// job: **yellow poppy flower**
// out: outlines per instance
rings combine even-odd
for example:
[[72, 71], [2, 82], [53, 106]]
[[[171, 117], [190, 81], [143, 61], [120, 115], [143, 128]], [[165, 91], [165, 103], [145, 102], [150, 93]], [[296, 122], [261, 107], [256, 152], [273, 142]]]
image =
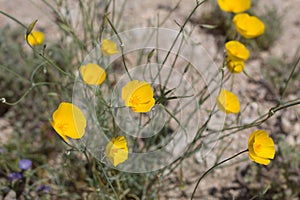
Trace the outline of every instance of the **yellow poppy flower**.
[[28, 39], [28, 43], [32, 46], [34, 46], [41, 45], [43, 43], [44, 39], [44, 34], [42, 32], [38, 31], [32, 31], [28, 36], [27, 41]]
[[260, 164], [267, 165], [270, 163], [270, 159], [273, 159], [275, 155], [275, 146], [273, 141], [266, 131], [262, 130], [257, 130], [250, 135], [248, 142], [248, 153], [250, 160]]
[[243, 12], [249, 9], [251, 5], [251, 0], [218, 0], [218, 4], [221, 9], [226, 12], [232, 12], [236, 13]]
[[239, 73], [243, 71], [245, 65], [244, 61], [238, 60], [233, 60], [229, 57], [227, 57], [226, 60], [226, 64], [229, 71], [233, 73]]
[[254, 38], [261, 35], [265, 32], [265, 26], [263, 22], [261, 20], [254, 16], [249, 16], [251, 15], [244, 13], [240, 13], [242, 14], [237, 14], [233, 19], [233, 23], [234, 23], [237, 30], [243, 37], [250, 39], [250, 38]]
[[140, 83], [137, 79], [127, 83], [122, 89], [122, 98], [125, 103], [125, 106], [130, 107], [135, 112], [149, 112], [154, 105], [155, 104], [155, 100], [153, 97], [153, 90], [150, 84], [146, 82], [142, 81]]
[[82, 137], [84, 135], [85, 131], [86, 124], [86, 120], [81, 110], [76, 106], [71, 103], [63, 102], [62, 102], [54, 113], [53, 112], [51, 124], [52, 126], [59, 135], [63, 138], [65, 142], [69, 141], [67, 137], [74, 139], [78, 139]]
[[218, 97], [217, 98], [217, 106], [221, 111], [226, 113], [227, 114], [234, 113], [238, 113], [240, 110], [240, 104], [238, 99], [236, 95], [233, 93], [225, 89], [222, 89]]
[[245, 61], [249, 58], [250, 54], [249, 50], [241, 43], [237, 41], [230, 41], [225, 44], [225, 48], [227, 53], [227, 56], [230, 57], [231, 60], [240, 60]]
[[106, 39], [105, 38], [102, 42], [101, 46], [101, 50], [103, 54], [103, 55], [108, 56], [116, 54], [119, 52], [117, 48], [117, 44], [113, 41]]
[[106, 73], [104, 69], [98, 65], [93, 63], [89, 63], [86, 65], [82, 65], [80, 68], [80, 70], [81, 76], [85, 83], [89, 84], [90, 85], [98, 85], [102, 84], [106, 77]]
[[128, 149], [126, 140], [124, 136], [118, 136], [114, 138], [107, 144], [106, 149], [106, 157], [108, 157], [110, 161], [115, 167], [121, 163], [122, 163], [128, 159]]

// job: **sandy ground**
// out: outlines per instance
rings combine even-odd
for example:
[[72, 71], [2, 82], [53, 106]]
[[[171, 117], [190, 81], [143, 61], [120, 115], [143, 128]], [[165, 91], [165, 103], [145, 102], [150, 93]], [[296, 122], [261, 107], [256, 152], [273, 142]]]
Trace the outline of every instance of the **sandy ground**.
[[[274, 0], [267, 3], [263, 1], [259, 2], [262, 8], [265, 6], [275, 6], [283, 16], [283, 28], [284, 30], [282, 35], [271, 50], [271, 54], [278, 56], [285, 54], [288, 56], [292, 56], [300, 45], [299, 30], [300, 32], [300, 12], [298, 12], [300, 8], [300, 0], [288, 0], [284, 1], [278, 0]], [[171, 0], [159, 1], [161, 0], [149, 0], [142, 3], [134, 3], [130, 2], [125, 6], [124, 15], [124, 20], [128, 21], [128, 29], [138, 27], [155, 26], [158, 18], [162, 21], [166, 16], [176, 5], [177, 1]], [[38, 25], [39, 27], [44, 29], [50, 33], [55, 33], [55, 26], [53, 23], [49, 9], [45, 8], [44, 4], [40, 1], [22, 0], [14, 0], [10, 1], [4, 0], [0, 0], [0, 9], [21, 20], [23, 23], [28, 24], [37, 19], [39, 20]], [[192, 9], [195, 4], [195, 0], [183, 0], [179, 5], [178, 10], [177, 8], [163, 26], [164, 27], [175, 29], [177, 30], [178, 26], [174, 23], [175, 19], [180, 24]], [[14, 25], [16, 24], [14, 22], [1, 15], [0, 16], [0, 28], [7, 24]], [[204, 42], [204, 41], [211, 45], [211, 41], [207, 35], [203, 36], [199, 33], [200, 41]], [[204, 10], [200, 8], [195, 15], [199, 17]], [[122, 1], [117, 1], [116, 5], [120, 5]], [[75, 5], [72, 6], [76, 9]]]

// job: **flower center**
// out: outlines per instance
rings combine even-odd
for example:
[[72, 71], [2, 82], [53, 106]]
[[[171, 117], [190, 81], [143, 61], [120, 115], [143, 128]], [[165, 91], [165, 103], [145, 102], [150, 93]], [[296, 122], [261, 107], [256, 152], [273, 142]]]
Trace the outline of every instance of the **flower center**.
[[254, 144], [254, 146], [253, 147], [255, 152], [259, 152], [261, 148], [262, 145], [260, 144]]
[[240, 53], [238, 51], [234, 51], [233, 54], [234, 55], [236, 56]]
[[63, 123], [59, 123], [57, 127], [59, 128], [64, 135], [66, 135], [67, 129], [67, 124]]
[[133, 95], [130, 99], [129, 103], [131, 106], [135, 106], [139, 104], [140, 104], [141, 100], [139, 96]]

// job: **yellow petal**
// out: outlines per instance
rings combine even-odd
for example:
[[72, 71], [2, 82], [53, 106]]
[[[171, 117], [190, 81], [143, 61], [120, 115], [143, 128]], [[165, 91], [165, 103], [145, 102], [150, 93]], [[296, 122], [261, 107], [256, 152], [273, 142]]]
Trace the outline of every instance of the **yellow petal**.
[[113, 143], [115, 147], [122, 149], [123, 149], [127, 148], [127, 144], [126, 139], [124, 136], [118, 136], [112, 139], [112, 143]]
[[126, 106], [129, 106], [129, 102], [132, 95], [138, 88], [148, 83], [142, 81], [142, 82], [137, 81], [139, 80], [134, 80], [129, 82], [122, 88], [122, 98], [125, 103]]
[[228, 57], [232, 60], [245, 61], [249, 58], [250, 54], [249, 50], [241, 43], [237, 41], [230, 41], [226, 43], [225, 46]]
[[238, 73], [242, 72], [245, 66], [245, 65], [244, 61], [231, 60], [230, 57], [227, 57], [226, 60], [226, 65], [229, 71], [233, 73]]
[[258, 130], [254, 132], [255, 136], [255, 141], [258, 142], [262, 142], [265, 140], [263, 139], [269, 138], [269, 136], [267, 132], [263, 130]]
[[248, 148], [249, 152], [248, 154], [250, 159], [257, 163], [267, 165], [270, 163], [270, 159], [273, 159], [275, 155], [275, 146], [273, 140], [269, 136], [267, 132], [263, 130], [257, 130], [250, 135], [248, 142]]
[[44, 34], [42, 32], [38, 31], [32, 31], [28, 36], [28, 43], [32, 46], [34, 46], [42, 44], [44, 40]]
[[270, 138], [267, 132], [262, 130], [260, 130], [260, 132], [256, 135], [255, 140], [253, 144], [253, 147], [256, 155], [260, 157], [266, 158], [270, 158], [273, 159], [275, 155], [275, 146], [273, 141], [272, 138]]
[[259, 164], [268, 165], [270, 162], [270, 160], [265, 158], [257, 157], [254, 153], [254, 155], [250, 153], [250, 150], [249, 153], [249, 158], [253, 161]]
[[103, 55], [108, 56], [116, 54], [119, 52], [117, 48], [117, 44], [114, 42], [110, 40], [106, 39], [104, 39], [101, 44], [101, 50], [103, 54]]
[[150, 98], [152, 99], [148, 102], [141, 104], [136, 105], [138, 106], [132, 107], [132, 109], [135, 113], [136, 112], [149, 112], [151, 110], [155, 103], [155, 99], [154, 98]]
[[63, 126], [57, 125], [56, 124], [54, 121], [50, 121], [50, 122], [52, 126], [56, 132], [64, 141], [68, 143], [69, 141], [69, 140], [64, 133], [65, 131], [63, 130]]
[[251, 146], [252, 148], [254, 141], [254, 139], [257, 134], [257, 133], [261, 130], [252, 132], [248, 140], [248, 146], [250, 147]]
[[86, 65], [82, 65], [80, 68], [80, 70], [81, 76], [84, 82], [90, 85], [99, 85], [103, 83], [103, 82], [106, 78], [106, 73], [104, 69], [98, 65], [93, 63], [89, 63]]
[[[262, 146], [259, 150], [259, 151], [256, 150], [255, 152], [257, 156], [264, 158], [273, 159], [275, 155], [275, 147], [273, 146], [274, 147], [270, 146]], [[255, 142], [254, 145], [256, 145]]]
[[144, 81], [138, 82], [138, 80], [134, 80], [129, 82], [122, 88], [122, 98], [124, 102], [126, 107], [131, 107], [134, 112], [149, 112], [154, 105], [155, 104], [155, 100], [153, 97], [153, 90], [150, 84]]
[[222, 89], [218, 97], [217, 98], [217, 105], [219, 109], [227, 114], [234, 113], [238, 113], [240, 110], [240, 104], [238, 99], [235, 94], [225, 89]]
[[244, 13], [240, 13], [242, 14], [237, 14], [233, 19], [233, 23], [234, 23], [237, 30], [243, 37], [248, 38], [248, 39], [257, 37], [261, 35], [265, 32], [265, 26], [263, 22], [261, 20], [254, 16], [249, 16], [251, 15]]
[[74, 139], [78, 139], [82, 137], [84, 135], [86, 124], [86, 120], [83, 114], [79, 108], [71, 103], [63, 102], [62, 102], [52, 116], [53, 120], [52, 120], [51, 124], [57, 133], [67, 142], [68, 142], [67, 136], [68, 137]]
[[115, 167], [120, 164], [124, 162], [128, 159], [128, 149], [126, 140], [124, 136], [120, 136], [116, 137], [111, 140], [106, 147], [106, 155], [109, 159], [110, 161]]
[[[134, 90], [130, 97], [129, 104], [129, 106], [134, 106], [136, 104], [143, 104], [148, 102], [153, 99], [153, 92], [152, 88], [150, 84], [143, 82], [146, 83], [142, 85]], [[138, 102], [135, 102], [136, 101]]]
[[119, 150], [115, 155], [111, 161], [112, 161], [112, 163], [115, 167], [120, 164], [124, 162], [128, 159], [128, 152], [124, 150]]
[[221, 9], [226, 12], [232, 12], [236, 13], [243, 12], [249, 9], [251, 5], [251, 0], [218, 0], [218, 4]]

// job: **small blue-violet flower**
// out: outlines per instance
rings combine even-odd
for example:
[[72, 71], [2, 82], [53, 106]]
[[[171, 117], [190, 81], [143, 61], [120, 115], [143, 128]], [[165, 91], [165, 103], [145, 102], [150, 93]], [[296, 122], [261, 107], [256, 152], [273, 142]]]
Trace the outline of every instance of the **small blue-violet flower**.
[[45, 185], [42, 185], [38, 186], [36, 190], [37, 190], [37, 192], [49, 193], [50, 192], [52, 188], [49, 186]]
[[19, 168], [22, 170], [29, 170], [27, 169], [31, 168], [32, 164], [32, 161], [28, 159], [21, 159], [19, 163]]
[[8, 175], [8, 180], [10, 181], [22, 179], [22, 174], [21, 174], [17, 172], [13, 172]]
[[6, 149], [4, 148], [0, 148], [0, 153], [5, 153], [6, 151]]

